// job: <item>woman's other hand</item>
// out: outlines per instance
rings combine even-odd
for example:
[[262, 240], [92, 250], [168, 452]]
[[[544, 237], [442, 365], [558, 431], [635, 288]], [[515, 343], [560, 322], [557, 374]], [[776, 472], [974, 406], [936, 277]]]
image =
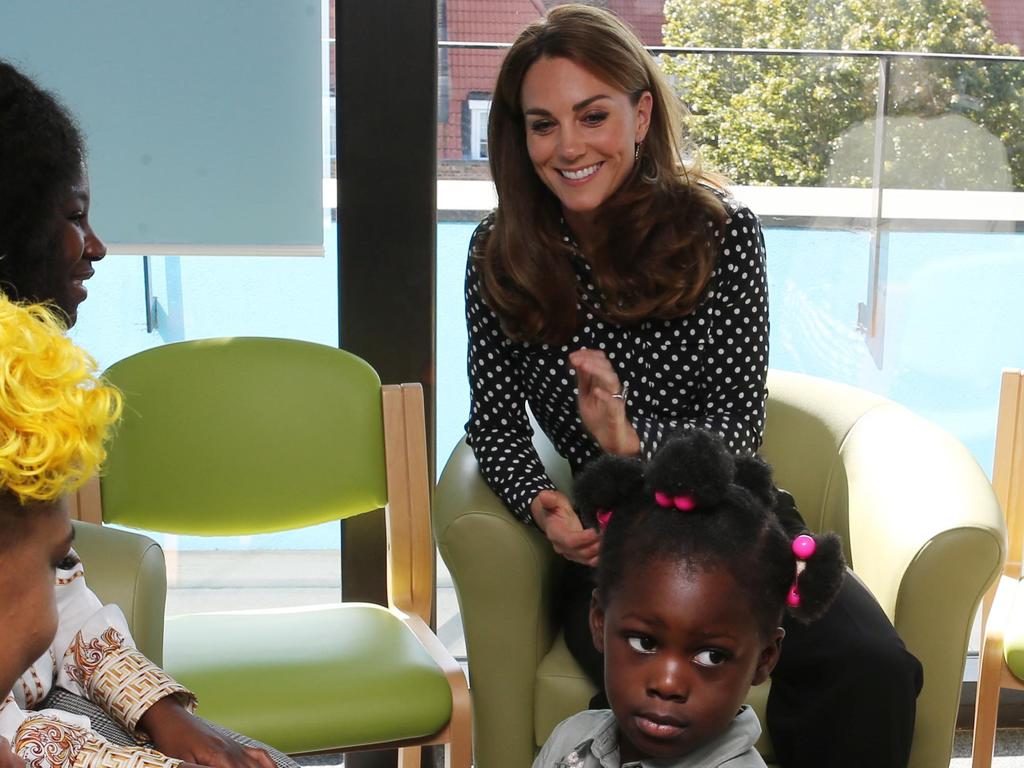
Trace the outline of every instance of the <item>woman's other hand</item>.
[[578, 393], [578, 407], [582, 422], [605, 453], [627, 456], [634, 456], [640, 452], [640, 441], [636, 431], [626, 416], [626, 404], [622, 394], [622, 384], [603, 350], [582, 349], [569, 354], [569, 361], [576, 373]]
[[570, 560], [592, 567], [596, 566], [598, 559], [600, 540], [598, 532], [592, 529], [585, 529], [567, 497], [563, 493], [552, 490], [544, 490], [537, 495], [529, 507], [534, 520], [551, 542], [555, 552]]
[[241, 745], [215, 730], [187, 711], [175, 697], [169, 695], [155, 704], [140, 718], [139, 727], [148, 733], [157, 749], [170, 757], [212, 768], [276, 768], [276, 764], [264, 750]]
[[7, 739], [0, 737], [0, 768], [26, 768], [26, 762], [20, 757], [14, 753]]

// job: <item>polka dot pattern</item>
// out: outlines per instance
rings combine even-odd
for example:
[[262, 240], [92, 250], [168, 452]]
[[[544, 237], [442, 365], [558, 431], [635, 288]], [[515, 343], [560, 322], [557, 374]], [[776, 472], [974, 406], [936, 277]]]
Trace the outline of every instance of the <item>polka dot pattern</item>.
[[[719, 433], [736, 452], [755, 452], [760, 445], [764, 422], [769, 328], [764, 242], [757, 216], [731, 198], [725, 200], [728, 215], [724, 231], [714, 231], [721, 252], [704, 297], [695, 311], [683, 317], [619, 326], [596, 317], [591, 308], [600, 308], [603, 300], [583, 256], [573, 258], [577, 280], [580, 322], [570, 343], [561, 346], [510, 340], [502, 331], [497, 317], [481, 298], [475, 259], [469, 258], [465, 288], [471, 409], [466, 431], [485, 480], [516, 516], [530, 524], [529, 504], [541, 490], [554, 488], [531, 442], [533, 432], [526, 410], [526, 404], [559, 453], [567, 459], [574, 474], [601, 451], [581, 422], [576, 403], [575, 373], [568, 362], [568, 353], [580, 348], [603, 349], [627, 388], [627, 413], [640, 438], [642, 454], [648, 459], [665, 439], [678, 430], [700, 427]], [[493, 213], [478, 226], [470, 245], [470, 253], [480, 252], [493, 223]]]

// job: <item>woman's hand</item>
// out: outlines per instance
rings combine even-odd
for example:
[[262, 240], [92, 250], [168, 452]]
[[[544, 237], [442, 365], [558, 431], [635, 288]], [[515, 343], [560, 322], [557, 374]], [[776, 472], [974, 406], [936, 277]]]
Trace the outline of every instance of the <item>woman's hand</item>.
[[545, 490], [540, 492], [530, 505], [530, 510], [534, 520], [551, 542], [555, 552], [570, 560], [592, 567], [597, 565], [600, 543], [600, 535], [594, 529], [584, 529], [568, 498], [560, 492], [552, 490]]
[[14, 753], [7, 739], [0, 737], [0, 768], [26, 768], [26, 762], [20, 757]]
[[622, 384], [603, 350], [582, 349], [569, 354], [569, 361], [576, 372], [578, 393], [578, 407], [582, 422], [605, 453], [627, 456], [634, 456], [640, 453], [640, 440], [635, 429], [627, 417], [624, 397], [615, 397], [622, 394]]
[[214, 768], [276, 768], [275, 763], [264, 750], [251, 747], [245, 747], [219, 733], [188, 712], [174, 696], [168, 696], [154, 704], [139, 721], [139, 727], [149, 735], [158, 750], [167, 755], [184, 761]]

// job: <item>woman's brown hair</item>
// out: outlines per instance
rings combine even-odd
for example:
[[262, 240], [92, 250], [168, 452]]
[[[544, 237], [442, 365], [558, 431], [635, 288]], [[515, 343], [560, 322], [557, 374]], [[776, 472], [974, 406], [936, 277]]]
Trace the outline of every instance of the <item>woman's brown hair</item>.
[[507, 335], [520, 340], [564, 344], [578, 323], [576, 281], [570, 258], [572, 246], [564, 241], [559, 202], [537, 176], [528, 154], [520, 88], [527, 71], [539, 58], [567, 58], [628, 95], [635, 105], [645, 91], [651, 93], [653, 104], [649, 130], [630, 176], [601, 208], [599, 246], [586, 256], [607, 303], [600, 313], [611, 322], [627, 324], [648, 318], [672, 318], [691, 312], [703, 294], [717, 258], [714, 228], [723, 226], [726, 212], [720, 200], [705, 184], [695, 153], [683, 147], [683, 107], [651, 56], [625, 24], [609, 12], [589, 6], [575, 4], [556, 7], [522, 31], [510, 49], [500, 69], [491, 103], [488, 137], [491, 174], [497, 189], [499, 208], [478, 262], [483, 298], [497, 314]]

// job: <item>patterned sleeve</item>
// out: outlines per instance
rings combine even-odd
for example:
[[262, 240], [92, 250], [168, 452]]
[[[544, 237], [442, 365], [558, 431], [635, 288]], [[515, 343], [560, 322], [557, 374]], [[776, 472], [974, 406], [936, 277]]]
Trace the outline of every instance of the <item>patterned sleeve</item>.
[[754, 213], [729, 201], [725, 231], [714, 232], [721, 245], [719, 262], [712, 280], [713, 295], [709, 297], [712, 315], [705, 342], [705, 353], [698, 379], [693, 411], [684, 418], [658, 421], [650, 418], [632, 418], [640, 439], [642, 455], [649, 460], [664, 440], [677, 430], [698, 427], [712, 431], [722, 436], [730, 450], [740, 453], [755, 453], [760, 446], [764, 427], [768, 362], [769, 325], [765, 246], [759, 221]]
[[11, 741], [14, 752], [24, 760], [30, 768], [174, 768], [182, 762], [145, 747], [115, 745], [86, 728], [57, 719], [34, 714], [23, 721]]
[[502, 331], [498, 318], [483, 300], [474, 255], [481, 247], [483, 238], [493, 225], [493, 216], [484, 219], [475, 232], [470, 244], [465, 289], [468, 342], [468, 371], [471, 399], [469, 420], [466, 425], [467, 442], [473, 449], [484, 479], [515, 516], [527, 524], [533, 524], [529, 505], [540, 491], [556, 487], [546, 474], [532, 442], [533, 431], [526, 412], [518, 365], [511, 353], [511, 342]]
[[116, 605], [103, 606], [85, 582], [82, 566], [79, 562], [73, 569], [58, 571], [58, 631], [49, 655], [56, 663], [54, 678], [56, 685], [88, 699], [103, 709], [126, 730], [141, 738], [146, 736], [137, 730], [137, 722], [153, 704], [169, 695], [175, 695], [190, 712], [195, 706], [195, 697], [136, 649], [124, 616]]

